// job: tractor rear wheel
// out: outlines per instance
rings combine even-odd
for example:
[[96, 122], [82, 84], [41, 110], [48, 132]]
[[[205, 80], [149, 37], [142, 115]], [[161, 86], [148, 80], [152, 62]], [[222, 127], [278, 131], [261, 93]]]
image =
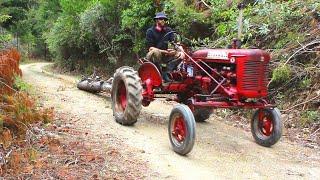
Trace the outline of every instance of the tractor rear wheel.
[[207, 120], [210, 116], [212, 113], [212, 109], [210, 108], [195, 108], [194, 112], [193, 113], [194, 117], [196, 122], [203, 122]]
[[181, 104], [177, 104], [172, 110], [169, 119], [169, 125], [168, 130], [170, 142], [174, 151], [179, 154], [181, 155], [185, 155], [189, 153], [192, 149], [194, 145], [195, 139], [195, 121], [192, 112], [188, 106]]
[[272, 108], [274, 109], [259, 109], [255, 112], [253, 117], [251, 121], [251, 131], [254, 138], [256, 142], [260, 145], [267, 147], [269, 147], [273, 145], [278, 142], [282, 135], [282, 124], [280, 115], [280, 111], [276, 108]]
[[141, 81], [137, 73], [133, 68], [127, 66], [123, 66], [116, 70], [113, 81], [112, 86], [111, 94], [113, 114], [115, 118], [116, 122], [117, 122], [123, 125], [132, 125], [136, 122], [141, 110], [142, 94], [142, 90]]

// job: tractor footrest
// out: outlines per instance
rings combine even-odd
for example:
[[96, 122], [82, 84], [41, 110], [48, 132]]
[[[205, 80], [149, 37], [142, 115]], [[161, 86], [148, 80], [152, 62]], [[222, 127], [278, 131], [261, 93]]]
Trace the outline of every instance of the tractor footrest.
[[169, 86], [171, 84], [177, 84], [182, 82], [180, 81], [170, 81], [168, 82], [164, 82], [163, 81], [162, 86]]
[[211, 98], [207, 100], [214, 101], [229, 101], [229, 98], [223, 97], [214, 97], [216, 98]]

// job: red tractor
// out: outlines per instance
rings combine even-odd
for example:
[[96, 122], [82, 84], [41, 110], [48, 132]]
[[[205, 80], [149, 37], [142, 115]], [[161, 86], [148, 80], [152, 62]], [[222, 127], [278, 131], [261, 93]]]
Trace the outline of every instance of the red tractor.
[[116, 121], [123, 125], [133, 125], [137, 120], [142, 106], [148, 106], [154, 99], [156, 94], [177, 94], [174, 100], [180, 103], [173, 108], [170, 115], [168, 129], [170, 142], [175, 152], [182, 155], [189, 153], [193, 147], [195, 139], [195, 122], [201, 122], [208, 119], [214, 108], [228, 108], [232, 109], [239, 108], [257, 109], [255, 112], [251, 121], [251, 131], [254, 138], [257, 143], [263, 146], [269, 147], [276, 143], [280, 138], [282, 134], [282, 125], [279, 110], [265, 99], [268, 93], [267, 85], [268, 67], [270, 56], [267, 52], [257, 49], [237, 49], [235, 40], [231, 49], [204, 49], [193, 52], [174, 43], [177, 50], [183, 52], [185, 57], [175, 70], [169, 74], [173, 82], [163, 82], [159, 69], [151, 62], [139, 60], [141, 65], [137, 71], [130, 67], [126, 66], [119, 68], [115, 73], [111, 92], [113, 113]]

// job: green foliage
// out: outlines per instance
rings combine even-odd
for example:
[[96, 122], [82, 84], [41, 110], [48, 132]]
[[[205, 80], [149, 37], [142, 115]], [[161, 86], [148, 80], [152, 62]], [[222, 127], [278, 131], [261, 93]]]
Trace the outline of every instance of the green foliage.
[[320, 112], [315, 110], [308, 110], [302, 113], [302, 118], [300, 122], [302, 126], [304, 126], [315, 122], [319, 122], [320, 120]]
[[[132, 54], [131, 48], [133, 45], [131, 37], [129, 34], [131, 29], [121, 28], [121, 17], [122, 13], [128, 7], [128, 0], [113, 0], [109, 1], [105, 0], [98, 1], [94, 0], [90, 1], [79, 1], [77, 6], [70, 6], [70, 1], [64, 0], [60, 2], [62, 11], [50, 32], [45, 35], [49, 50], [60, 63], [61, 64], [71, 69], [75, 69], [79, 64], [83, 68], [92, 62], [85, 62], [85, 60], [95, 59], [104, 65], [110, 67], [115, 67], [116, 64]], [[114, 59], [118, 59], [115, 62]]]
[[[118, 7], [118, 6], [123, 7], [123, 2], [119, 1], [108, 1], [107, 5], [99, 2], [94, 3], [83, 12], [81, 13], [80, 18], [80, 27], [82, 31], [82, 37], [88, 41], [94, 42], [93, 47], [97, 46], [100, 54], [105, 54], [109, 57], [118, 57], [125, 44], [124, 42], [129, 38], [121, 34], [122, 32], [120, 25], [120, 21], [119, 16], [121, 15], [117, 10], [117, 12], [109, 10]], [[97, 49], [92, 49], [96, 54]]]
[[93, 2], [95, 1], [93, 0], [60, 0], [60, 3], [63, 13], [62, 15], [75, 16], [73, 17], [77, 18], [79, 14], [85, 10], [88, 6], [89, 5]]
[[28, 14], [28, 18], [26, 21], [27, 24], [29, 24], [29, 29], [26, 33], [27, 35], [21, 38], [31, 47], [31, 48], [29, 53], [33, 55], [34, 57], [38, 57], [47, 59], [48, 55], [47, 45], [45, 41], [48, 33], [53, 27], [55, 21], [56, 21], [60, 14], [61, 10], [61, 8], [59, 0], [40, 0], [37, 6], [29, 10]]
[[277, 37], [277, 41], [275, 43], [274, 47], [275, 49], [279, 49], [288, 48], [286, 47], [290, 45], [294, 42], [301, 42], [305, 39], [304, 38], [303, 34], [296, 32], [287, 32], [286, 34], [282, 34], [278, 39]]
[[7, 15], [0, 15], [0, 23], [2, 23], [11, 18], [11, 16]]
[[302, 90], [303, 89], [310, 87], [311, 83], [312, 83], [312, 79], [310, 78], [305, 77], [300, 83], [299, 86]]
[[12, 39], [12, 36], [9, 34], [4, 34], [0, 35], [0, 49], [4, 46], [2, 45], [8, 42]]
[[54, 26], [51, 30], [46, 36], [47, 40], [46, 41], [51, 52], [59, 58], [66, 58], [70, 57], [72, 52], [76, 53], [75, 49], [78, 49], [78, 44], [81, 40], [80, 38], [79, 23], [73, 18], [69, 16], [64, 16], [66, 17], [59, 17]]
[[89, 65], [84, 68], [84, 74], [90, 76], [88, 75], [92, 75], [94, 72], [94, 65], [92, 64]]
[[[289, 1], [267, 1], [263, 0], [261, 1], [251, 1], [251, 3], [247, 3], [245, 10], [244, 8], [242, 39], [245, 47], [253, 46], [274, 49], [275, 43], [277, 49], [283, 48], [288, 42], [299, 41], [303, 40], [303, 36], [299, 34], [304, 31], [305, 27], [300, 25], [310, 20], [310, 17], [306, 16], [306, 12], [310, 11], [317, 8], [319, 3], [314, 0], [302, 1], [295, 0]], [[229, 44], [231, 39], [237, 37], [239, 11], [234, 2], [230, 7], [226, 6], [226, 2], [223, 0], [210, 0], [211, 7], [212, 7], [210, 19], [204, 22], [214, 25], [214, 34], [212, 34], [211, 42], [208, 42], [208, 45], [224, 42], [221, 46], [224, 47]], [[226, 40], [221, 41], [221, 37]], [[288, 36], [285, 35], [289, 32]]]
[[[158, 11], [165, 11], [169, 16], [169, 23], [175, 30], [192, 40], [205, 41], [206, 45], [225, 47], [237, 34], [237, 19], [239, 13], [235, 1], [229, 8], [225, 0], [207, 0], [206, 2], [213, 8], [205, 11], [212, 15], [206, 15], [194, 8], [194, 1], [185, 1], [177, 0], [161, 1], [160, 7], [155, 5], [153, 0], [119, 0], [41, 0], [37, 1], [7, 0], [0, 4], [0, 13], [12, 15], [12, 19], [6, 19], [4, 26], [10, 28], [12, 32], [21, 34], [22, 41], [32, 46], [34, 51], [41, 50], [42, 54], [46, 54], [47, 44], [55, 59], [84, 58], [89, 58], [95, 54], [122, 59], [124, 54], [143, 53], [145, 48], [145, 32], [148, 27], [152, 26], [154, 13]], [[319, 9], [319, 2], [314, 0], [300, 1], [296, 0], [284, 1], [250, 1], [244, 12], [243, 35], [242, 39], [246, 47], [252, 46], [281, 49], [290, 42], [304, 40], [300, 33], [304, 29], [291, 23], [292, 22], [302, 23], [308, 19], [306, 12]], [[285, 32], [290, 32], [286, 37]], [[262, 40], [264, 44], [260, 44]]]
[[[153, 7], [153, 0], [145, 0], [141, 1], [137, 0], [132, 0], [134, 1], [130, 1], [129, 6], [130, 8], [124, 10], [122, 14], [122, 20], [121, 22], [122, 28], [135, 28], [139, 29], [146, 28], [153, 22], [153, 18], [155, 11]], [[136, 20], [139, 19], [139, 21]]]
[[190, 34], [189, 29], [190, 31], [190, 25], [191, 25], [196, 22], [203, 23], [204, 23], [205, 20], [203, 14], [196, 11], [193, 7], [194, 6], [185, 6], [176, 2], [177, 1], [169, 1], [166, 5], [164, 10], [168, 13], [170, 18], [170, 22], [175, 29], [177, 31], [189, 37], [193, 37], [193, 34]]
[[30, 85], [23, 81], [21, 77], [19, 76], [15, 76], [14, 85], [13, 84], [14, 89], [19, 90], [17, 91], [30, 92], [31, 90], [31, 85]]
[[20, 24], [23, 19], [24, 21], [27, 17], [27, 12], [31, 6], [32, 6], [36, 3], [35, 2], [34, 0], [27, 1], [23, 0], [7, 0], [0, 3], [0, 14], [5, 14], [10, 16], [11, 18], [8, 19], [8, 18], [4, 21], [2, 23], [2, 27], [6, 28], [6, 29], [10, 30], [15, 33], [22, 34], [24, 33], [25, 28], [24, 26]]
[[281, 65], [279, 66], [275, 69], [273, 70], [272, 75], [272, 82], [275, 83], [282, 83], [287, 81], [290, 80], [291, 71], [289, 66], [287, 65]]
[[153, 0], [131, 0], [129, 4], [129, 8], [125, 9], [122, 13], [121, 18], [121, 26], [122, 28], [125, 32], [129, 32], [131, 42], [133, 43], [133, 50], [135, 53], [139, 53], [145, 49], [145, 35], [147, 28], [154, 24], [153, 19], [155, 13], [155, 9], [153, 6]]
[[[3, 32], [5, 33], [0, 34], [0, 49], [4, 46], [2, 45], [10, 41], [11, 39], [11, 35], [7, 33]], [[0, 15], [0, 24], [11, 18], [11, 16], [7, 15]], [[0, 27], [1, 29], [1, 25]]]
[[212, 9], [212, 13], [210, 19], [216, 28], [216, 36], [218, 37], [233, 36], [236, 34], [237, 18], [238, 14], [235, 9], [235, 5], [229, 8], [225, 5], [225, 1], [221, 0], [215, 1], [217, 0], [211, 0], [212, 7], [216, 7]]
[[60, 15], [53, 25], [49, 32], [45, 34], [46, 42], [51, 53], [58, 59], [63, 60], [67, 60], [71, 58], [75, 58], [74, 59], [86, 57], [84, 50], [84, 46], [90, 47], [90, 43], [88, 44], [86, 39], [82, 35], [80, 27], [80, 19], [79, 21], [80, 14], [90, 2], [88, 1], [81, 1], [77, 2], [70, 0], [61, 0], [60, 3], [61, 7], [61, 11], [62, 11]]

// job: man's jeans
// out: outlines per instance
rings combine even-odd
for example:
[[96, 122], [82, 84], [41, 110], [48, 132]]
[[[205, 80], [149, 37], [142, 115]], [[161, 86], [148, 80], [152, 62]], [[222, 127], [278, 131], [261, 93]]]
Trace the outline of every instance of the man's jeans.
[[[168, 77], [168, 73], [172, 72], [179, 64], [181, 61], [181, 60], [177, 58], [178, 54], [176, 51], [175, 55], [171, 56], [167, 56], [158, 49], [154, 49], [150, 51], [149, 51], [146, 56], [147, 59], [155, 64], [162, 75], [163, 79], [167, 82], [172, 80]], [[165, 65], [164, 69], [163, 66], [163, 65]], [[163, 71], [165, 72], [162, 72]]]

